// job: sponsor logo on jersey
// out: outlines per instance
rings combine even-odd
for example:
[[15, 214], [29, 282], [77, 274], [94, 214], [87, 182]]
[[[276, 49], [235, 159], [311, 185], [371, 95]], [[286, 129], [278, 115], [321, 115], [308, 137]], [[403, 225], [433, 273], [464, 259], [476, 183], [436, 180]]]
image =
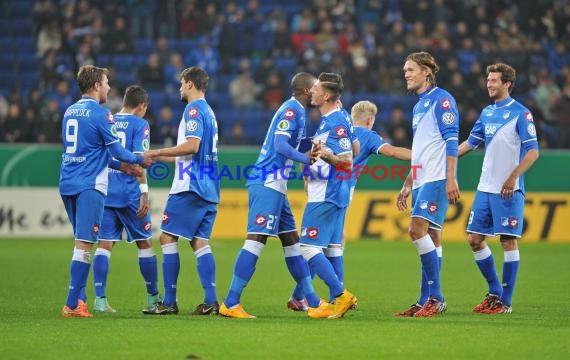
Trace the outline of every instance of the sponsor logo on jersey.
[[263, 215], [256, 215], [255, 221], [256, 225], [263, 226], [267, 225], [266, 224], [266, 217]]
[[454, 124], [455, 120], [453, 113], [449, 112], [445, 112], [442, 116], [442, 122], [446, 125], [450, 125]]
[[341, 149], [345, 150], [349, 150], [351, 147], [351, 143], [349, 139], [345, 137], [339, 140], [339, 145]]
[[321, 131], [325, 126], [326, 125], [324, 121], [322, 122], [321, 123], [321, 124], [319, 128]]
[[318, 228], [308, 228], [307, 231], [307, 237], [310, 239], [314, 239], [318, 238]]
[[493, 124], [486, 124], [485, 127], [485, 135], [488, 136], [493, 136], [496, 132], [500, 126], [501, 125]]
[[421, 119], [424, 114], [425, 113], [421, 113], [413, 116], [412, 124], [413, 128], [416, 128], [419, 123]]
[[441, 103], [441, 105], [442, 109], [447, 110], [451, 108], [451, 103], [449, 99], [443, 99]]
[[107, 112], [107, 117], [108, 123], [112, 123], [110, 124], [114, 123], [114, 119], [113, 115], [109, 112], [108, 114]]
[[194, 107], [189, 109], [188, 113], [190, 117], [197, 117], [199, 113], [198, 108], [197, 108]]
[[162, 215], [161, 220], [163, 224], [167, 224], [169, 221], [169, 217], [167, 213], [165, 211]]
[[284, 114], [284, 117], [289, 120], [292, 120], [295, 116], [295, 111], [291, 109], [287, 109]]
[[531, 112], [525, 112], [525, 114], [524, 115], [526, 120], [530, 122], [534, 121], [533, 120], [533, 117]]
[[431, 214], [433, 214], [437, 212], [438, 208], [438, 204], [434, 202], [430, 202], [428, 206], [428, 212]]
[[280, 130], [284, 131], [289, 129], [290, 128], [290, 124], [288, 120], [282, 120], [278, 123], [277, 128]]
[[506, 227], [513, 228], [517, 228], [519, 223], [519, 219], [516, 217], [501, 217], [501, 226]]
[[341, 126], [339, 126], [335, 128], [335, 132], [337, 137], [342, 137], [347, 136], [347, 133], [345, 128]]
[[144, 137], [149, 137], [150, 135], [150, 130], [147, 126], [144, 130]]
[[150, 222], [146, 222], [143, 227], [144, 230], [146, 231], [150, 231], [151, 229], [151, 224]]
[[97, 235], [99, 232], [100, 228], [99, 224], [94, 224], [92, 228], [92, 230], [93, 234]]
[[187, 122], [186, 126], [186, 130], [190, 132], [193, 132], [197, 130], [198, 128], [198, 122], [194, 120], [191, 120]]
[[536, 129], [534, 123], [529, 123], [527, 127], [527, 130], [528, 134], [534, 137], [536, 136]]

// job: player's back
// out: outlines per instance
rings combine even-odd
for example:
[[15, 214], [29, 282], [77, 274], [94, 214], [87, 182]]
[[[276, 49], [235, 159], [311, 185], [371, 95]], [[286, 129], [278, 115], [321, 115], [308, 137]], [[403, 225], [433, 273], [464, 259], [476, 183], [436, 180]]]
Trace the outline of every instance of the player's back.
[[[532, 114], [528, 109], [510, 97], [487, 107], [483, 110], [470, 135], [470, 143], [484, 140], [485, 146], [485, 153], [478, 190], [493, 193], [500, 193], [503, 184], [524, 157], [528, 149], [533, 148], [539, 149], [536, 134], [536, 130]], [[524, 192], [524, 180], [522, 174], [515, 185], [515, 190], [519, 189]]]
[[[150, 128], [147, 121], [135, 115], [127, 113], [118, 113], [114, 115], [115, 126], [117, 130], [117, 136], [124, 148], [136, 154], [140, 154], [149, 149]], [[109, 168], [109, 178], [108, 195], [105, 206], [118, 208], [127, 206], [131, 203], [140, 201], [140, 192], [137, 179], [118, 170]]]
[[192, 155], [176, 157], [175, 171], [175, 175], [170, 193], [173, 194], [188, 191], [194, 192], [205, 200], [210, 202], [219, 203], [220, 184], [218, 164], [218, 129], [216, 117], [213, 111], [205, 99], [201, 98], [188, 103], [184, 111], [179, 127], [177, 145], [183, 144], [189, 138], [195, 138], [200, 139], [200, 145], [197, 152]]
[[366, 166], [367, 162], [371, 155], [378, 154], [380, 148], [386, 143], [380, 135], [374, 131], [369, 129], [365, 127], [355, 126], [354, 129], [355, 138], [359, 140], [360, 146], [360, 151], [358, 155], [353, 159], [353, 168], [352, 172], [353, 174], [351, 182], [352, 182], [351, 186], [355, 186], [357, 182], [357, 178], [354, 176], [356, 167]]
[[63, 116], [62, 127], [63, 151], [60, 178], [60, 194], [65, 195], [74, 195], [88, 189], [95, 189], [107, 195], [108, 173], [107, 167], [110, 157], [106, 145], [118, 141], [113, 123], [113, 116], [109, 111], [92, 98], [84, 97], [67, 109]]
[[458, 140], [458, 125], [459, 119], [456, 101], [450, 93], [438, 87], [434, 87], [419, 95], [419, 99], [413, 109], [413, 121], [412, 166], [422, 166], [417, 170], [413, 185], [414, 189], [426, 183], [446, 179], [446, 140]]
[[[337, 166], [332, 166], [320, 158], [310, 167], [315, 177], [309, 179], [308, 190], [308, 202], [330, 202], [340, 207], [348, 206], [350, 195], [350, 186], [351, 182], [345, 179], [346, 173], [338, 170]], [[320, 124], [314, 137], [314, 141], [320, 141], [322, 149], [340, 155], [352, 153], [352, 137], [351, 130], [339, 108], [331, 112], [322, 116]]]
[[284, 135], [289, 138], [288, 142], [291, 147], [297, 149], [301, 140], [304, 136], [305, 122], [305, 109], [299, 101], [292, 97], [283, 103], [274, 115], [270, 124], [254, 168], [250, 173], [246, 185], [264, 185], [283, 193], [287, 192], [287, 180], [290, 168], [293, 164], [293, 160], [289, 159], [275, 150], [274, 142], [276, 135]]

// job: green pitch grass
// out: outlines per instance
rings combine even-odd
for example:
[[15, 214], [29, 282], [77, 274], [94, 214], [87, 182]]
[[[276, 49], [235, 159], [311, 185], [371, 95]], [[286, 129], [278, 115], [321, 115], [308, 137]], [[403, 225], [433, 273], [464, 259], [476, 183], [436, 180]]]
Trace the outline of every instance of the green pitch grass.
[[[387, 243], [372, 241], [350, 242], [346, 251], [346, 285], [359, 298], [359, 309], [338, 320], [312, 320], [303, 313], [294, 313], [284, 308], [294, 284], [287, 272], [278, 242], [271, 241], [263, 253], [253, 279], [241, 299], [245, 309], [259, 318], [251, 320], [240, 320], [217, 317], [192, 317], [188, 314], [203, 298], [195, 268], [195, 259], [188, 244], [181, 244], [181, 267], [178, 296], [181, 313], [177, 316], [159, 317], [145, 316], [140, 313], [146, 302], [144, 286], [139, 273], [135, 247], [119, 243], [113, 252], [108, 290], [109, 303], [119, 311], [115, 314], [96, 315], [91, 319], [64, 319], [58, 314], [64, 303], [69, 276], [68, 269], [73, 245], [71, 240], [0, 240], [0, 346], [2, 359], [191, 359], [376, 359], [383, 358], [460, 359], [521, 358], [570, 359], [570, 268], [568, 264], [570, 245], [542, 244], [521, 244], [522, 264], [514, 299], [513, 314], [492, 316], [471, 313], [471, 307], [483, 299], [486, 286], [475, 265], [467, 245], [460, 242], [444, 246], [443, 287], [448, 303], [448, 311], [444, 316], [428, 319], [398, 318], [391, 315], [417, 300], [419, 263], [415, 249], [409, 242]], [[221, 300], [227, 292], [236, 254], [243, 243], [239, 241], [212, 242], [218, 271], [217, 279], [218, 294]], [[502, 251], [494, 243], [492, 248], [498, 261], [502, 265]], [[328, 296], [320, 281], [316, 281], [318, 294]], [[93, 300], [93, 284], [90, 276], [87, 295]]]

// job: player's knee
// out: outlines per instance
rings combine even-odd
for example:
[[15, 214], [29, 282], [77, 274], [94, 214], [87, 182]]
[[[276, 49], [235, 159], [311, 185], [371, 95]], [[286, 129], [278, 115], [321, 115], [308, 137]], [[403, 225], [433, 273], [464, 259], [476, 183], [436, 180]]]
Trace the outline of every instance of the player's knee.
[[518, 250], [517, 238], [513, 236], [502, 235], [500, 239], [502, 247], [506, 251]]
[[315, 256], [323, 252], [321, 248], [319, 248], [311, 246], [306, 246], [302, 245], [301, 244], [300, 249], [301, 254], [306, 261], [308, 261]]
[[478, 251], [482, 249], [484, 244], [483, 245], [484, 238], [483, 236], [479, 234], [469, 233], [467, 239], [468, 242], [470, 246], [473, 251]]
[[152, 243], [150, 239], [147, 240], [137, 241], [136, 244], [138, 248], [139, 249], [144, 250], [142, 249], [147, 249], [152, 248]]

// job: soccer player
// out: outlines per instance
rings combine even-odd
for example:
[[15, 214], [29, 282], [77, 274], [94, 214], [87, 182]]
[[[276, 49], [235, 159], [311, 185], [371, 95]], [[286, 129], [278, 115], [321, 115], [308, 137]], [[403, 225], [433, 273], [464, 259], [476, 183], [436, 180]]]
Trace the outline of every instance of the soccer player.
[[[539, 150], [535, 126], [531, 112], [521, 104], [509, 96], [516, 82], [516, 70], [507, 64], [497, 63], [486, 67], [488, 95], [495, 103], [484, 108], [472, 129], [468, 139], [459, 146], [459, 157], [478, 147], [481, 143], [485, 143], [485, 154], [480, 179], [467, 226], [468, 242], [471, 247], [477, 266], [488, 283], [488, 292], [484, 300], [472, 310], [477, 313], [497, 314], [513, 312], [511, 302], [518, 272], [520, 257], [517, 240], [522, 235], [525, 198], [525, 192], [523, 175], [539, 157]], [[499, 281], [491, 251], [485, 241], [486, 236], [498, 236], [504, 251], [502, 283]]]
[[[126, 230], [128, 243], [135, 242], [138, 248], [139, 267], [147, 288], [147, 307], [151, 308], [160, 302], [157, 286], [157, 259], [153, 251], [151, 239], [152, 235], [150, 215], [149, 211], [148, 186], [145, 172], [141, 177], [135, 178], [112, 168], [109, 172], [109, 187], [100, 232], [98, 246], [93, 259], [93, 275], [95, 287], [95, 303], [94, 310], [98, 312], [116, 312], [108, 303], [106, 295], [107, 278], [111, 253], [113, 246], [122, 239], [122, 231]], [[148, 95], [144, 88], [137, 85], [127, 87], [124, 97], [122, 109], [114, 117], [118, 137], [122, 146], [136, 154], [140, 154], [149, 149], [150, 130], [148, 122], [142, 118], [146, 114], [148, 103]]]
[[199, 304], [191, 314], [198, 315], [218, 314], [219, 306], [216, 293], [215, 274], [215, 263], [209, 241], [216, 215], [220, 191], [217, 150], [218, 142], [218, 128], [215, 115], [205, 98], [209, 77], [204, 69], [194, 66], [181, 71], [180, 80], [180, 96], [182, 101], [187, 103], [179, 125], [177, 146], [147, 151], [148, 156], [163, 158], [176, 158], [174, 179], [162, 218], [160, 241], [163, 255], [163, 275], [165, 290], [163, 302], [142, 312], [149, 314], [165, 315], [178, 313], [176, 290], [180, 266], [178, 242], [179, 236], [188, 239], [197, 259], [197, 271], [205, 294], [203, 303]]
[[[381, 136], [372, 130], [375, 120], [377, 112], [377, 106], [373, 103], [369, 101], [359, 101], [351, 108], [351, 116], [354, 127], [354, 134], [360, 146], [359, 154], [353, 160], [353, 167], [352, 171], [339, 174], [344, 179], [350, 181], [350, 203], [352, 200], [354, 191], [361, 171], [364, 174], [364, 168], [371, 155], [382, 155], [395, 158], [402, 160], [411, 160], [411, 151], [405, 148], [393, 146], [385, 142]], [[338, 278], [342, 283], [344, 280], [344, 239], [340, 246], [333, 246], [323, 249], [325, 255], [332, 265]], [[293, 293], [292, 297], [287, 306], [292, 310], [299, 311], [307, 310], [297, 305], [301, 300], [302, 292], [297, 287]]]
[[318, 317], [335, 318], [342, 317], [350, 308], [356, 304], [356, 297], [346, 289], [336, 273], [330, 261], [326, 258], [323, 249], [341, 246], [342, 232], [346, 210], [349, 203], [350, 191], [350, 182], [341, 179], [341, 170], [352, 168], [353, 158], [351, 137], [352, 128], [337, 103], [344, 87], [341, 75], [334, 73], [321, 73], [311, 91], [312, 96], [311, 103], [319, 108], [321, 115], [321, 121], [312, 141], [319, 146], [317, 153], [319, 158], [311, 167], [311, 172], [307, 183], [308, 202], [304, 211], [301, 228], [301, 253], [309, 264], [311, 272], [319, 276], [328, 287], [334, 298], [329, 307], [312, 313], [310, 307], [308, 313], [309, 317]]
[[431, 317], [445, 312], [446, 306], [440, 284], [440, 274], [442, 254], [441, 233], [445, 216], [449, 203], [455, 203], [459, 198], [459, 189], [456, 179], [458, 144], [458, 112], [455, 100], [451, 94], [436, 85], [436, 77], [439, 67], [432, 55], [426, 52], [417, 52], [407, 56], [403, 69], [408, 91], [416, 93], [420, 98], [413, 109], [413, 121], [412, 166], [416, 167], [409, 174], [397, 199], [397, 208], [402, 211], [407, 208], [407, 198], [412, 189], [412, 210], [409, 231], [410, 236], [419, 253], [422, 266], [422, 279], [419, 300], [408, 309], [395, 315], [402, 316]]
[[304, 291], [308, 293], [309, 302], [301, 305], [316, 308], [323, 306], [313, 289], [308, 265], [300, 253], [299, 238], [295, 222], [286, 193], [288, 176], [294, 161], [304, 164], [312, 164], [317, 158], [297, 151], [305, 130], [305, 110], [310, 103], [311, 97], [310, 91], [316, 80], [314, 76], [308, 73], [300, 72], [291, 79], [292, 97], [284, 102], [276, 112], [271, 122], [253, 171], [249, 175], [247, 183], [249, 202], [247, 237], [235, 263], [234, 272], [229, 292], [220, 309], [220, 314], [228, 317], [239, 318], [251, 318], [255, 317], [246, 312], [240, 303], [241, 294], [253, 275], [257, 261], [269, 237], [279, 237], [283, 247], [286, 263], [290, 273]]
[[[80, 100], [70, 106], [64, 114], [62, 125], [63, 153], [59, 185], [60, 194], [74, 231], [75, 243], [70, 269], [70, 283], [67, 299], [61, 313], [65, 317], [91, 317], [86, 304], [78, 298], [85, 287], [90, 267], [90, 253], [92, 246], [98, 239], [108, 185], [108, 166], [127, 171], [132, 174], [137, 173], [134, 169], [119, 162], [119, 160], [132, 164], [139, 164], [146, 168], [154, 161], [148, 156], [135, 155], [121, 146], [112, 114], [100, 104], [105, 104], [110, 87], [107, 79], [108, 69], [87, 65], [78, 69], [77, 80], [82, 96]], [[116, 159], [111, 161], [111, 155]]]

